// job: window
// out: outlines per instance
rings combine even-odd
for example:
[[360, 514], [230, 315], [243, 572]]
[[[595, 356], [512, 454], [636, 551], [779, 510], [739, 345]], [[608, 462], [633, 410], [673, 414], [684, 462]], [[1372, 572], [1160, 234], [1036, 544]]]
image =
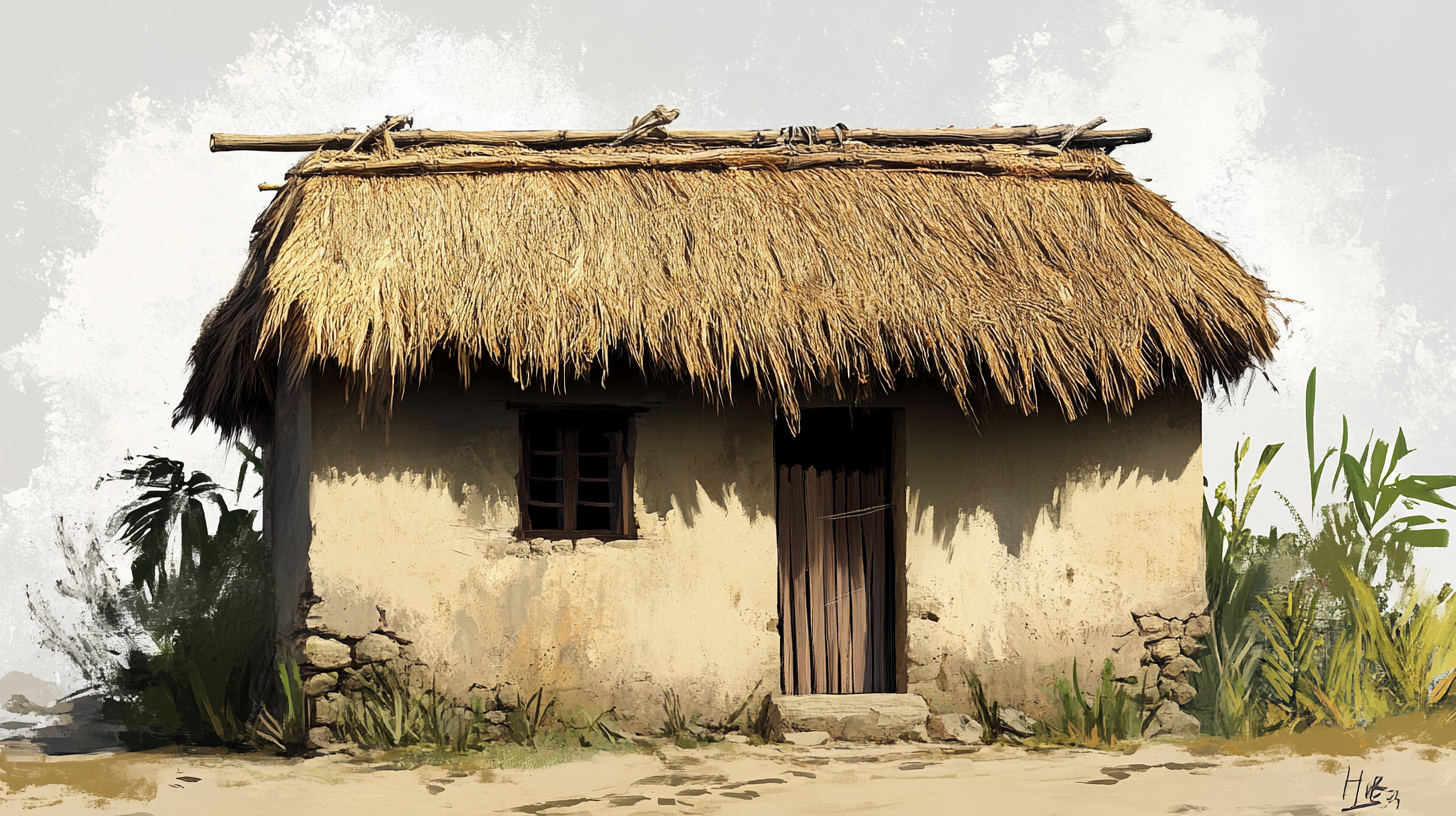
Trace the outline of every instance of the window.
[[523, 411], [521, 427], [521, 484], [522, 530], [528, 534], [567, 538], [584, 537], [612, 538], [627, 537], [635, 533], [631, 501], [632, 495], [629, 424], [626, 412], [598, 410]]

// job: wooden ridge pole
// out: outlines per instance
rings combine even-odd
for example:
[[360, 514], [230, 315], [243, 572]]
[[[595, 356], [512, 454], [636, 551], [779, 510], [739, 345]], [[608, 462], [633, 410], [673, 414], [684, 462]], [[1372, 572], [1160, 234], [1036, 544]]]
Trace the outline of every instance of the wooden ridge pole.
[[[868, 144], [1046, 145], [1079, 148], [1109, 148], [1151, 140], [1150, 129], [1103, 130], [1079, 129], [1067, 124], [1046, 127], [1028, 126], [969, 129], [946, 128], [940, 129], [807, 129], [799, 132], [813, 132], [817, 142], [834, 143], [841, 137]], [[623, 131], [530, 130], [526, 131], [440, 131], [422, 130], [392, 130], [388, 135], [395, 146], [402, 147], [452, 144], [490, 146], [516, 145], [541, 149], [558, 149], [610, 143], [624, 135]], [[210, 147], [211, 152], [239, 151], [308, 152], [319, 150], [347, 150], [362, 138], [358, 131], [286, 135], [211, 134]], [[782, 144], [781, 130], [654, 130], [635, 137], [635, 144], [691, 144], [722, 147], [771, 147]]]
[[[766, 148], [725, 148], [684, 154], [620, 151], [597, 154], [526, 153], [489, 156], [442, 157], [426, 155], [407, 155], [392, 159], [315, 157], [288, 174], [294, 177], [329, 175], [374, 176], [543, 170], [590, 170], [624, 168], [679, 170], [774, 169], [786, 171], [836, 165], [892, 169], [997, 174], [1023, 170], [1026, 157], [997, 155], [996, 151], [926, 154], [866, 148], [806, 152], [787, 147]], [[1082, 162], [1045, 163], [1040, 167], [1047, 177], [1133, 180], [1126, 170]]]

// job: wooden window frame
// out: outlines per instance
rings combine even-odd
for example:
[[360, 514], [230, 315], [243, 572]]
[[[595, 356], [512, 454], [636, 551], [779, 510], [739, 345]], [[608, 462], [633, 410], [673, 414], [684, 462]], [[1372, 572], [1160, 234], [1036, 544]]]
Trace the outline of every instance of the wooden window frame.
[[[573, 540], [593, 537], [604, 541], [636, 538], [634, 492], [635, 412], [621, 407], [557, 406], [513, 406], [520, 414], [518, 488], [520, 534], [522, 538], [546, 538], [554, 540]], [[581, 481], [577, 443], [579, 431], [592, 427], [605, 427], [608, 431], [620, 434], [616, 450], [618, 524], [615, 530], [577, 529], [578, 488]], [[530, 498], [531, 470], [531, 449], [530, 436], [532, 427], [553, 418], [561, 436], [561, 512], [563, 528], [533, 529], [530, 516], [530, 506], [554, 506]]]

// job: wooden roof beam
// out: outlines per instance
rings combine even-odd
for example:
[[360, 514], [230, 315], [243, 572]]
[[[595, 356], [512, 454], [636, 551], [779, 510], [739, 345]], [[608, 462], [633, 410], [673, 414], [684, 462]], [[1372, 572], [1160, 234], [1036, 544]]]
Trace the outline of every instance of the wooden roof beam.
[[[867, 128], [849, 129], [817, 128], [815, 141], [833, 144], [840, 136], [867, 144], [1049, 145], [1076, 148], [1109, 148], [1151, 140], [1151, 130], [1144, 128], [1117, 130], [1082, 130], [1069, 124], [1041, 127], [1028, 125], [1018, 127], [914, 129], [889, 129]], [[391, 131], [390, 138], [396, 147], [454, 144], [490, 146], [518, 145], [540, 149], [557, 149], [607, 144], [623, 136], [624, 131], [548, 130], [499, 131], [438, 131], [421, 129]], [[210, 151], [310, 152], [318, 149], [347, 150], [361, 137], [360, 132], [343, 132], [284, 135], [211, 134]], [[781, 145], [782, 130], [657, 130], [636, 137], [635, 144], [691, 143], [705, 146], [770, 147]]]

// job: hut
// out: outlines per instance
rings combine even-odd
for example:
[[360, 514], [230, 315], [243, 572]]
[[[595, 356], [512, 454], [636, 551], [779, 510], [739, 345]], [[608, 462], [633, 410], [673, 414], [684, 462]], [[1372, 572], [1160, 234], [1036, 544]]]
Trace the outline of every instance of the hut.
[[1151, 134], [1074, 126], [907, 130], [795, 127], [756, 131], [667, 130], [677, 112], [659, 108], [624, 131], [434, 132], [395, 116], [369, 131], [281, 136], [214, 135], [213, 150], [306, 150], [256, 222], [242, 276], [202, 326], [176, 420], [263, 443], [280, 638], [304, 658], [309, 690], [325, 713], [343, 669], [404, 654], [455, 694], [512, 702], [518, 688], [650, 723], [666, 690], [705, 715], [728, 713], [756, 686], [775, 695], [920, 695], [937, 711], [966, 707], [964, 671], [975, 671], [1000, 701], [1034, 707], [1046, 678], [1080, 660], [1115, 657], [1119, 676], [1152, 678], [1151, 699], [1187, 700], [1203, 607], [1201, 398], [1270, 359], [1276, 339], [1267, 287], [1108, 154]]

